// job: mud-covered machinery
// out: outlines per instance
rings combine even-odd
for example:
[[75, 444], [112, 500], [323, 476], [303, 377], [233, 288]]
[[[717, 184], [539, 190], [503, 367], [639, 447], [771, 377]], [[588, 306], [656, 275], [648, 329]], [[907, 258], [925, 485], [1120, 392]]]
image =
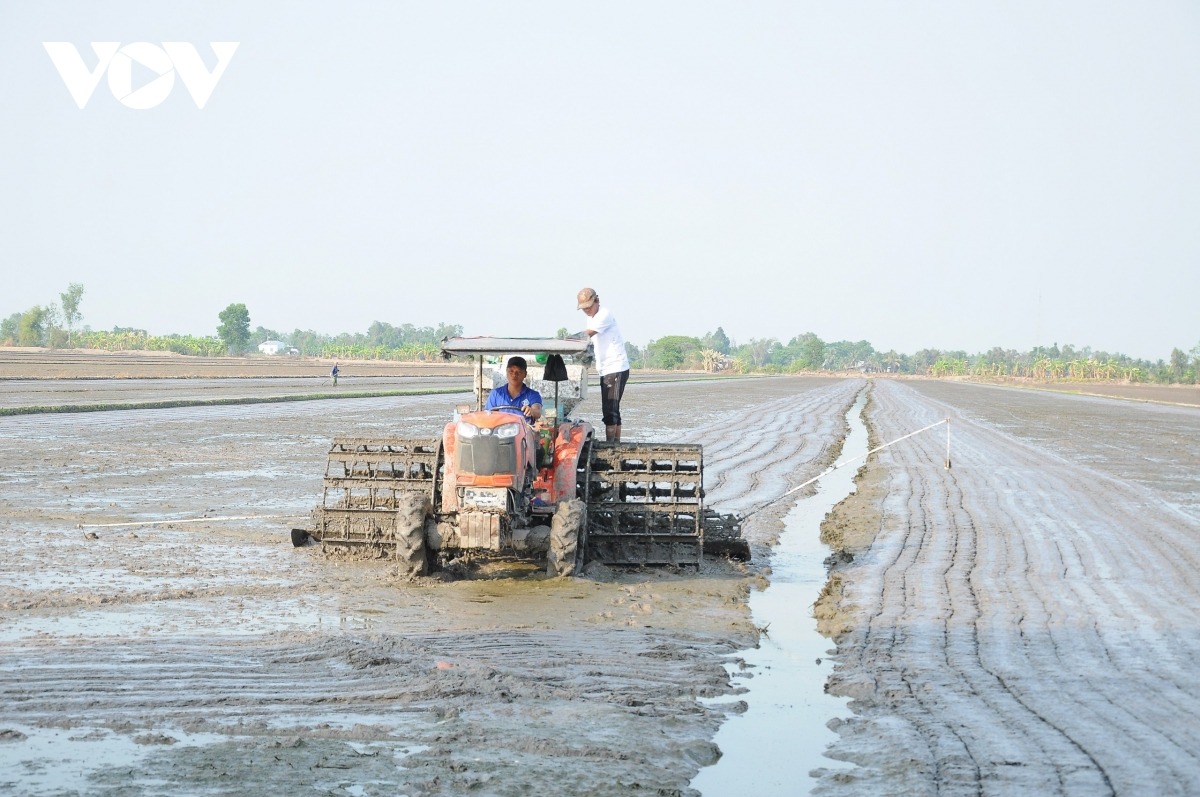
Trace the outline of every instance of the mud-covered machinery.
[[[293, 530], [293, 542], [299, 546], [312, 536], [328, 549], [350, 548], [399, 561], [407, 574], [422, 575], [452, 557], [476, 554], [546, 558], [549, 575], [570, 575], [590, 560], [619, 565], [700, 565], [705, 548], [744, 559], [750, 557], [736, 517], [704, 509], [703, 453], [700, 445], [599, 442], [590, 424], [567, 416], [586, 395], [586, 365], [567, 365], [565, 358], [583, 358], [588, 343], [584, 339], [450, 338], [442, 341], [445, 354], [475, 358], [476, 409], [462, 406], [437, 439], [345, 437], [334, 439], [328, 456], [321, 504], [314, 511], [314, 530]], [[527, 383], [543, 394], [543, 417], [535, 426], [514, 412], [481, 409], [509, 355], [535, 355], [546, 364], [529, 368]], [[497, 368], [485, 368], [487, 357], [500, 357]]]

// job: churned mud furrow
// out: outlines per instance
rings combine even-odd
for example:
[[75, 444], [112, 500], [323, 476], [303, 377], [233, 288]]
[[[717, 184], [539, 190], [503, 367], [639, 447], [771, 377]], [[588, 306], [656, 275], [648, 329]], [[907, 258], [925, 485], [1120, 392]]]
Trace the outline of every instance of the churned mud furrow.
[[[1034, 584], [1042, 603], [1060, 596], [1054, 612], [1056, 620], [1045, 632], [1061, 642], [1054, 650], [1083, 650], [1104, 669], [1138, 670], [1144, 657], [1155, 658], [1156, 640], [1145, 638], [1145, 612], [1152, 611], [1155, 620], [1187, 624], [1187, 614], [1180, 614], [1178, 606], [1163, 606], [1154, 584], [1119, 577], [1108, 568], [1108, 562], [1119, 561], [1126, 570], [1157, 572], [1154, 546], [1128, 546], [1120, 536], [1096, 533], [1112, 520], [1112, 497], [1122, 492], [1121, 484], [1103, 485], [1109, 478], [1097, 475], [1095, 482], [1102, 487], [1102, 503], [1091, 494], [1077, 496], [1074, 512], [1055, 518], [1057, 528], [1039, 529], [1038, 536], [1054, 545], [1047, 559], [1052, 565], [1041, 569], [1054, 577]], [[1196, 711], [1196, 696], [1182, 689], [1175, 667], [1162, 667], [1160, 688], [1144, 695], [1135, 707], [1127, 703], [1121, 682], [1108, 678], [1098, 681], [1067, 680], [1058, 687], [1084, 705], [1094, 696], [1104, 696], [1110, 705], [1098, 707], [1101, 720], [1133, 739], [1141, 737], [1148, 754], [1140, 760], [1154, 760], [1160, 748], [1178, 747], [1179, 743], [1143, 718], [1175, 710]], [[1090, 633], [1081, 634], [1064, 627], [1079, 605], [1109, 607], [1109, 623], [1093, 622]], [[1010, 518], [1011, 527], [1020, 527], [1022, 519], [1033, 514], [1035, 492], [1028, 484], [1017, 492], [1017, 510]], [[1071, 486], [1060, 482], [1049, 472], [1037, 475], [1045, 493], [1065, 494]], [[1060, 656], [1059, 665], [1068, 673], [1076, 662]]]
[[[1079, 566], [1080, 558], [1078, 552], [1073, 544], [1064, 545], [1058, 544], [1058, 557], [1062, 557], [1064, 553], [1068, 554], [1066, 561], [1069, 570]], [[1074, 710], [1086, 712], [1097, 710], [1103, 711], [1104, 706], [1094, 701], [1084, 701]], [[1086, 637], [1082, 641], [1076, 640], [1076, 644], [1083, 644], [1091, 647], [1094, 651], [1097, 640]], [[1078, 603], [1081, 599], [1076, 595], [1071, 603]], [[1061, 650], [1061, 646], [1056, 644], [1054, 649], [1056, 653]], [[1071, 695], [1072, 691], [1068, 688], [1067, 693]], [[950, 600], [954, 601], [954, 596], [950, 595]], [[1090, 599], [1084, 598], [1085, 603]], [[959, 468], [961, 473], [963, 468]]]
[[[799, 466], [815, 475], [825, 463], [826, 454], [840, 444], [844, 434], [842, 415], [863, 382], [822, 379], [776, 379], [772, 380], [748, 380], [730, 385], [731, 391], [750, 388], [748, 395], [775, 393], [769, 400], [743, 403], [732, 408], [708, 395], [710, 388], [705, 384], [669, 386], [677, 402], [676, 424], [691, 418], [690, 428], [661, 429], [667, 438], [676, 442], [699, 443], [704, 446], [706, 503], [719, 511], [744, 513], [777, 499], [790, 486]], [[657, 413], [636, 411], [630, 413], [635, 430], [640, 422], [653, 426], [667, 422]]]
[[[805, 438], [801, 435], [786, 433], [794, 430], [797, 425], [803, 426], [803, 419], [817, 417], [817, 413], [805, 413], [803, 409], [811, 409], [823, 396], [806, 395], [790, 397], [755, 408], [753, 412], [742, 413], [729, 425], [694, 430], [684, 438], [705, 445], [706, 461], [714, 464], [706, 468], [706, 491], [711, 501], [734, 501], [742, 494], [755, 492], [762, 473], [781, 462], [802, 455]], [[745, 486], [745, 474], [749, 474], [749, 486]]]
[[[1029, 761], [1069, 762], [1082, 755], [1082, 751], [1045, 718], [1037, 713], [1008, 682], [1013, 676], [1032, 669], [1024, 642], [1027, 636], [1042, 633], [1048, 612], [1030, 565], [1031, 557], [1021, 536], [1002, 534], [976, 535], [979, 548], [970, 581], [979, 611], [975, 619], [975, 632], [978, 639], [977, 658], [979, 667], [1004, 690], [996, 703], [1011, 697], [1029, 714], [1014, 709], [1007, 711], [1013, 731], [1003, 739], [994, 759], [1009, 767], [1024, 768]], [[994, 514], [988, 514], [968, 495], [963, 495], [963, 510], [981, 518], [990, 517], [1001, 529], [1016, 525], [1018, 518], [996, 507]], [[1016, 491], [1013, 483], [1004, 473], [994, 472], [997, 495], [1011, 495]], [[1066, 781], [1064, 767], [1055, 767], [1056, 789], [1063, 790]], [[998, 594], [993, 585], [1007, 581], [1010, 586]], [[963, 449], [960, 445], [955, 456], [966, 461]], [[1030, 598], [1023, 602], [1011, 596], [1027, 594]], [[1028, 786], [1038, 786], [1036, 778]]]
[[[1145, 654], [1138, 653], [1131, 662], [1119, 653], [1130, 646], [1130, 640], [1112, 636], [1099, 622], [1072, 628], [1059, 621], [1048, 624], [1040, 636], [1030, 637], [1038, 651], [1050, 645], [1052, 656], [1036, 664], [1043, 669], [1058, 669], [1062, 674], [1052, 686], [1054, 700], [1046, 711], [1066, 733], [1072, 727], [1073, 738], [1088, 750], [1111, 745], [1110, 736], [1114, 734], [1124, 740], [1121, 745], [1135, 745], [1146, 751], [1136, 759], [1121, 760], [1116, 766], [1125, 771], [1124, 780], [1131, 782], [1151, 779], [1171, 766], [1169, 758], [1179, 756], [1194, 757], [1181, 742], [1177, 734], [1150, 720], [1153, 716], [1193, 710], [1183, 707], [1196, 704], [1194, 697], [1170, 688], [1170, 675], [1131, 702], [1126, 678], [1141, 670], [1140, 660]], [[1033, 704], [1042, 705], [1047, 687], [1035, 683], [1024, 673], [1016, 673], [1006, 680], [1012, 689], [1029, 695]], [[1094, 598], [1085, 591], [1068, 589], [1061, 582], [1045, 587], [1095, 605]], [[1096, 767], [1103, 770], [1109, 757], [1097, 755]], [[1106, 670], [1103, 678], [1095, 678], [1091, 670]], [[1075, 603], [1064, 602], [1063, 607], [1072, 612]], [[1186, 732], [1185, 736], [1194, 738], [1194, 732]]]
[[[989, 653], [989, 648], [995, 641], [995, 635], [979, 635], [978, 630], [979, 615], [975, 615], [972, 633], [976, 640], [970, 667], [980, 676], [977, 680], [979, 694], [985, 697], [998, 686], [1010, 695], [1015, 696], [1021, 707], [1034, 714], [1037, 720], [1055, 727], [1057, 733], [1063, 733], [1061, 727], [1051, 723], [1018, 695], [1014, 695], [1008, 684], [986, 665], [986, 661], [997, 658], [995, 654]], [[994, 581], [980, 580], [973, 584], [971, 594], [979, 601], [988, 601], [992, 604], [996, 603], [992, 598], [991, 591]], [[1000, 574], [1005, 583], [1013, 580], [1008, 574], [1010, 570], [1023, 576], [1027, 574], [1024, 557], [1013, 568], [1002, 555], [1000, 561]], [[1083, 755], [1090, 759], [1074, 740], [1069, 738], [1064, 739], [1068, 746], [1066, 752], [1070, 755]], [[981, 516], [996, 515], [986, 496], [984, 505], [977, 510]], [[1002, 758], [989, 751], [989, 760], [1023, 761], [1022, 757], [1009, 755]], [[1011, 723], [1015, 724], [1019, 721], [1020, 709], [1012, 706], [1007, 713]], [[970, 469], [971, 457], [958, 457], [962, 461], [958, 471]], [[948, 474], [950, 484], [957, 485], [958, 481], [953, 472]], [[1060, 771], [1057, 776], [1061, 783], [1066, 780], [1067, 773]], [[967, 511], [968, 505], [977, 505], [972, 502], [963, 501], [962, 510]], [[988, 700], [990, 706], [1002, 707], [995, 701]], [[955, 595], [949, 594], [950, 600], [955, 601]], [[1055, 742], [1050, 740], [1051, 747], [1056, 747]], [[1057, 646], [1053, 649], [1057, 654]]]
[[[1136, 469], [1133, 452], [1119, 452], [1111, 464], [1090, 457], [1101, 420], [1117, 430], [1111, 438], [1133, 445], [1133, 428], [1146, 424], [1152, 437], [1162, 438], [1159, 424], [1177, 423], [1185, 436], [1200, 430], [1199, 416], [1112, 402], [1079, 413], [1077, 423], [1092, 424], [1086, 430], [1072, 425], [1070, 408], [1079, 397], [1029, 397], [1007, 391], [878, 381], [869, 417], [880, 440], [892, 439], [944, 416], [952, 417], [952, 469], [944, 470], [944, 430], [888, 449], [867, 467], [882, 474], [874, 483], [878, 532], [853, 563], [842, 568], [843, 603], [864, 618], [839, 638], [839, 664], [830, 689], [854, 697], [855, 717], [842, 726], [832, 754], [860, 763], [860, 770], [820, 782], [821, 793], [860, 793], [874, 785], [894, 794], [1191, 794], [1200, 791], [1199, 687], [1186, 666], [1200, 651], [1200, 638], [1194, 620], [1200, 596], [1195, 560], [1200, 530], [1169, 463], [1150, 462]], [[1055, 409], [1059, 435], [1051, 441], [1040, 424], [1048, 407]]]
[[[716, 380], [647, 384], [631, 382], [622, 401], [623, 439], [681, 442], [681, 436], [693, 430], [718, 427], [728, 429], [741, 426], [752, 429], [760, 411], [773, 411], [774, 406], [785, 406], [797, 397], [826, 386], [835, 385], [844, 380], [826, 378], [744, 377]], [[598, 401], [590, 398], [575, 411], [574, 416], [589, 421], [603, 432]]]
[[865, 383], [851, 380], [801, 392], [765, 406], [748, 408], [732, 426], [709, 426], [691, 430], [683, 439], [689, 442], [698, 442], [705, 445], [707, 501], [725, 511], [747, 512], [775, 501], [794, 484], [816, 475], [828, 464], [826, 455], [844, 439], [844, 414]]
[[841, 380], [827, 384], [794, 381], [792, 392], [773, 401], [741, 408], [727, 417], [719, 424], [708, 423], [693, 428], [684, 434], [690, 437], [704, 437], [706, 451], [719, 458], [726, 458], [727, 452], [743, 450], [746, 446], [757, 442], [757, 438], [772, 437], [768, 432], [773, 432], [776, 440], [786, 436], [780, 433], [812, 418], [822, 409], [837, 401], [847, 388], [862, 387], [866, 383]]
[[[913, 533], [905, 540], [905, 547], [916, 555], [903, 561], [903, 582], [906, 588], [897, 621], [907, 630], [930, 624], [930, 634], [907, 633], [897, 645], [913, 652], [912, 660], [920, 670], [934, 669], [940, 661], [939, 691], [957, 694], [974, 694], [967, 675], [957, 664], [964, 647], [973, 648], [974, 640], [963, 635], [955, 624], [971, 608], [962, 602], [952, 606], [941, 600], [951, 582], [959, 546], [963, 539], [936, 492], [930, 489], [925, 473], [918, 471], [910, 497], [909, 520]], [[933, 755], [934, 777], [946, 793], [973, 794], [980, 779], [979, 766], [975, 758], [976, 739], [971, 707], [952, 701], [945, 704], [931, 701], [925, 691], [913, 689], [917, 684], [907, 662], [895, 661], [897, 674], [923, 710], [915, 719], [916, 726], [929, 743]]]
[[[1032, 530], [1037, 539], [1051, 543], [1041, 545], [1033, 558], [1043, 563], [1038, 572], [1050, 577], [1027, 582], [1027, 558], [1023, 552], [1013, 573], [1022, 573], [1021, 580], [1037, 602], [1037, 606], [1027, 605], [1025, 610], [1044, 617], [1046, 603], [1055, 604], [1054, 616], [1063, 616], [1075, 602], [1098, 606], [1109, 605], [1117, 622], [1126, 623], [1128, 602], [1120, 588], [1103, 588], [1112, 581], [1067, 576], [1073, 573], [1094, 574], [1092, 550], [1104, 545], [1081, 545], [1060, 539], [1049, 528], [1049, 522]], [[997, 479], [995, 495], [1016, 497], [1016, 511], [998, 503], [994, 507], [988, 506], [989, 493], [983, 493], [983, 501], [972, 501], [971, 505], [984, 513], [1001, 517], [1001, 527], [1019, 528], [1035, 511], [1021, 505], [1027, 498], [1039, 494], [1024, 485], [1015, 490], [1011, 479]], [[1096, 634], [1082, 636], [1064, 634], [1060, 623], [1045, 625], [1043, 639], [1049, 639], [1059, 667], [1067, 673], [1074, 662], [1062, 659], [1063, 648], [1086, 646], [1099, 661], [1111, 660], [1112, 649]], [[1004, 645], [1003, 634], [990, 634], [990, 640], [1000, 640], [1003, 655], [990, 655], [989, 660], [998, 662], [997, 675], [1005, 676], [1010, 689], [1019, 689], [1021, 678], [1012, 678], [1013, 667], [1004, 663], [1012, 652], [1012, 646]], [[974, 452], [969, 444], [956, 446], [956, 458], [962, 469], [970, 469]], [[1111, 705], [1106, 718], [1096, 718], [1121, 728], [1127, 710]], [[1053, 493], [1067, 491], [1068, 485], [1053, 485], [1043, 473], [1039, 478], [1041, 491]], [[1060, 517], [1055, 523], [1069, 527], [1088, 528], [1088, 522], [1065, 521]], [[1068, 694], [1075, 694], [1075, 682], [1063, 682], [1054, 685]], [[1005, 443], [994, 441], [991, 448], [1000, 449]], [[1085, 706], [1088, 701], [1075, 695], [1075, 700]], [[985, 589], [993, 580], [983, 580], [981, 590]], [[1098, 684], [1085, 684], [1084, 689], [1096, 689]], [[1057, 595], [1066, 595], [1070, 600], [1056, 600]], [[997, 606], [1003, 611], [1005, 604], [991, 601]], [[1042, 503], [1034, 497], [1034, 509]], [[1022, 627], [1022, 635], [1028, 627], [1026, 622]], [[1096, 585], [1104, 595], [1097, 595]]]
[[[679, 789], [701, 763], [714, 761], [717, 753], [706, 737], [716, 728], [711, 711], [700, 706], [694, 698], [726, 693], [728, 677], [720, 661], [738, 648], [719, 639], [593, 629], [586, 637], [576, 633], [518, 631], [431, 635], [292, 635], [283, 643], [259, 636], [221, 641], [181, 638], [124, 644], [122, 656], [105, 658], [92, 644], [18, 647], [0, 655], [0, 703], [6, 707], [4, 722], [21, 726], [101, 728], [118, 734], [149, 727], [167, 735], [214, 733], [258, 758], [266, 747], [299, 746], [307, 753], [296, 762], [298, 770], [319, 766], [342, 741], [416, 743], [429, 748], [412, 770], [387, 769], [376, 776], [398, 792], [425, 793], [450, 780], [452, 794], [481, 789], [471, 778], [457, 780], [454, 774], [470, 771], [485, 783], [497, 777], [499, 793], [612, 793], [612, 780], [645, 783], [656, 789]], [[177, 787], [192, 789], [207, 781], [203, 766], [182, 750], [172, 757]], [[270, 793], [278, 773], [250, 779], [238, 792]], [[554, 770], [587, 766], [570, 787], [555, 786]], [[239, 758], [216, 744], [213, 753], [224, 766]], [[608, 768], [609, 785], [595, 772]]]
[[[711, 640], [680, 640], [648, 635], [631, 651], [617, 632], [599, 630], [582, 650], [575, 635], [510, 631], [503, 635], [407, 636], [400, 638], [341, 637], [334, 639], [310, 636], [273, 644], [270, 639], [229, 640], [219, 646], [201, 638], [125, 644], [122, 658], [94, 662], [94, 652], [61, 647], [24, 647], [4, 655], [0, 669], [0, 695], [9, 722], [50, 722], [67, 715], [76, 723], [99, 725], [136, 721], [217, 726], [236, 717], [239, 721], [305, 716], [325, 705], [347, 714], [385, 714], [398, 710], [428, 712], [482, 690], [501, 702], [527, 698], [545, 702], [583, 700], [636, 709], [668, 695], [720, 694], [726, 676], [722, 667], [705, 659], [731, 652], [731, 646]], [[691, 701], [668, 700], [653, 708], [658, 716], [703, 714]], [[609, 638], [611, 653], [596, 655], [591, 645]], [[574, 661], [587, 655], [588, 667], [580, 672]]]
[[[921, 553], [911, 558], [904, 579], [924, 584], [919, 600], [906, 595], [903, 617], [906, 628], [917, 629], [936, 621], [941, 633], [913, 633], [900, 644], [877, 654], [918, 669], [925, 683], [914, 684], [915, 691], [927, 697], [920, 702], [927, 711], [918, 717], [927, 735], [935, 736], [953, 733], [955, 728], [966, 728], [982, 760], [1008, 760], [1008, 756], [987, 755], [998, 740], [988, 726], [995, 718], [995, 707], [985, 711], [978, 704], [992, 702], [985, 671], [978, 668], [978, 641], [974, 634], [974, 597], [956, 593], [945, 580], [957, 555], [972, 567], [971, 546], [961, 544], [972, 527], [949, 512], [950, 504], [948, 499], [939, 507], [940, 515], [926, 509], [936, 503], [942, 478], [938, 452], [926, 444], [892, 450], [889, 455], [909, 466], [906, 471], [916, 488], [907, 514], [910, 524], [921, 523], [919, 541], [905, 540], [905, 547], [921, 545]], [[940, 790], [949, 793], [970, 793], [980, 787], [978, 780], [972, 783], [970, 773], [950, 759], [935, 768], [934, 780]], [[898, 430], [885, 419], [879, 425], [883, 437], [898, 436]], [[924, 418], [905, 419], [910, 427], [924, 425]], [[941, 667], [929, 667], [940, 658], [945, 664]], [[933, 582], [934, 578], [944, 581], [940, 587]]]

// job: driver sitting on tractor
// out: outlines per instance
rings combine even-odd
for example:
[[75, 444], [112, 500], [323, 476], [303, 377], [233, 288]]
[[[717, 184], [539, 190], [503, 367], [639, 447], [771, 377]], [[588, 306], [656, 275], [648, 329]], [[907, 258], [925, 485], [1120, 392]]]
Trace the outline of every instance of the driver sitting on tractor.
[[506, 369], [507, 384], [495, 388], [489, 393], [484, 409], [505, 411], [524, 415], [528, 422], [532, 423], [541, 417], [543, 400], [540, 393], [524, 384], [527, 373], [527, 362], [523, 357], [514, 356], [509, 359]]

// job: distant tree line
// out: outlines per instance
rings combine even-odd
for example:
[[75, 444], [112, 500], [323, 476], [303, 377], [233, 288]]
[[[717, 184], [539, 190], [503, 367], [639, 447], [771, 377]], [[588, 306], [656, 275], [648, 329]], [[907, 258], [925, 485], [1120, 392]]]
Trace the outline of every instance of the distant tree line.
[[79, 307], [85, 287], [74, 283], [60, 297], [63, 303], [34, 307], [0, 320], [0, 345], [57, 348], [80, 348], [113, 351], [166, 351], [195, 356], [257, 354], [259, 344], [274, 339], [299, 355], [329, 358], [352, 359], [421, 360], [440, 356], [440, 342], [443, 337], [463, 335], [463, 326], [454, 324], [420, 327], [410, 324], [394, 325], [380, 321], [373, 322], [365, 333], [320, 334], [311, 330], [296, 329], [291, 333], [283, 333], [259, 326], [252, 331], [249, 311], [244, 303], [232, 303], [218, 314], [217, 334], [210, 337], [178, 334], [152, 335], [145, 330], [127, 327], [114, 327], [112, 331], [98, 331], [86, 326], [79, 330], [74, 329], [82, 317]]
[[[996, 347], [985, 353], [924, 349], [910, 355], [894, 351], [878, 352], [867, 340], [826, 342], [810, 331], [792, 338], [786, 344], [774, 338], [752, 338], [743, 344], [733, 341], [720, 326], [700, 337], [674, 335], [652, 340], [643, 348], [627, 342], [627, 352], [633, 368], [771, 374], [812, 372], [823, 373], [886, 373], [948, 377], [970, 377], [1141, 382], [1167, 384], [1197, 384], [1200, 380], [1200, 343], [1188, 352], [1176, 347], [1167, 359], [1154, 362], [1068, 344], [1037, 348], [1024, 352]], [[439, 356], [441, 339], [464, 334], [463, 325], [442, 323], [423, 327], [374, 321], [364, 333], [323, 334], [299, 328], [287, 334], [259, 326], [251, 331], [247, 305], [232, 303], [218, 314], [217, 336], [150, 335], [144, 330], [116, 327], [111, 332], [76, 329], [81, 317], [80, 304], [85, 288], [73, 283], [60, 296], [61, 302], [14, 313], [0, 322], [0, 345], [91, 348], [113, 351], [138, 350], [167, 351], [196, 356], [255, 353], [259, 344], [269, 340], [280, 341], [297, 355], [352, 360], [430, 360]], [[566, 329], [561, 327], [556, 336], [566, 337]]]
[[83, 284], [72, 283], [60, 296], [61, 304], [37, 305], [23, 312], [16, 312], [0, 321], [0, 342], [4, 345], [60, 347], [74, 346], [74, 328], [81, 318], [79, 308], [84, 290]]
[[263, 341], [274, 340], [281, 341], [301, 355], [364, 360], [374, 359], [412, 361], [433, 359], [440, 356], [440, 342], [444, 337], [464, 335], [462, 325], [441, 323], [436, 326], [418, 327], [409, 323], [396, 326], [386, 322], [374, 321], [365, 333], [343, 333], [336, 335], [326, 335], [310, 330], [297, 329], [290, 333], [284, 333], [258, 326], [249, 336], [249, 345], [253, 351]]
[[742, 345], [731, 340], [721, 327], [701, 337], [669, 336], [650, 341], [644, 348], [626, 344], [633, 366], [653, 369], [726, 370], [743, 373], [859, 372], [938, 376], [1010, 377], [1040, 380], [1083, 380], [1194, 384], [1200, 382], [1200, 343], [1189, 351], [1174, 348], [1168, 359], [1154, 362], [1068, 344], [1038, 347], [1026, 352], [996, 347], [985, 353], [924, 349], [909, 356], [892, 350], [880, 353], [866, 340], [825, 342], [811, 331], [792, 338], [786, 344], [774, 338], [752, 338]]

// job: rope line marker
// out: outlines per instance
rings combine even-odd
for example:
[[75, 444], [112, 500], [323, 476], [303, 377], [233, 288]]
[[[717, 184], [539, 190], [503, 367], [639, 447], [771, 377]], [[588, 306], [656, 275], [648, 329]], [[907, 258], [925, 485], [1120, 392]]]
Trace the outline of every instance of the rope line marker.
[[742, 517], [743, 520], [776, 502], [812, 484], [836, 470], [860, 459], [864, 459], [875, 453], [916, 435], [934, 428], [942, 424], [946, 424], [947, 428], [946, 453], [945, 468], [950, 470], [950, 418], [943, 419], [870, 450], [865, 453], [837, 463], [831, 466], [816, 476], [790, 489], [776, 498], [752, 510]]

